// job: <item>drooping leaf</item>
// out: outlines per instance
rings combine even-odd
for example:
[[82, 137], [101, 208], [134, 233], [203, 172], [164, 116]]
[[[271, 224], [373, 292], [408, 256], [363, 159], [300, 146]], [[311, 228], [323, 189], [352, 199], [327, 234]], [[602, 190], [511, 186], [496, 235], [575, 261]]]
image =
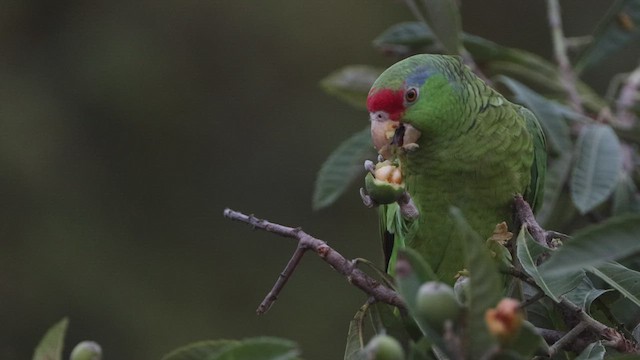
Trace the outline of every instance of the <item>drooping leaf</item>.
[[455, 0], [423, 0], [426, 11], [426, 19], [428, 24], [448, 54], [459, 54], [462, 46], [461, 39], [461, 20], [457, 3]]
[[364, 360], [364, 355], [362, 351], [364, 347], [364, 321], [371, 304], [367, 303], [360, 307], [350, 322], [344, 356], [344, 360]]
[[602, 341], [598, 341], [588, 345], [574, 360], [603, 360], [606, 351], [604, 347], [601, 342]]
[[590, 312], [590, 306], [593, 301], [600, 296], [605, 293], [613, 290], [607, 289], [608, 290], [595, 288], [592, 282], [589, 278], [585, 276], [580, 284], [572, 290], [564, 295], [565, 298], [581, 308], [588, 313]]
[[620, 142], [611, 127], [606, 125], [592, 124], [584, 127], [580, 133], [576, 146], [575, 162], [572, 171], [570, 185], [572, 199], [578, 210], [583, 214], [588, 212], [605, 201], [612, 193], [617, 183], [621, 169], [622, 161]]
[[206, 358], [206, 360], [293, 360], [298, 359], [299, 351], [296, 344], [292, 341], [278, 338], [268, 337], [257, 337], [243, 340], [237, 343], [228, 346], [223, 349], [219, 355]]
[[495, 262], [484, 245], [485, 241], [472, 229], [459, 209], [451, 208], [450, 213], [454, 220], [457, 228], [463, 236], [463, 253], [466, 267], [469, 272], [468, 311], [467, 322], [468, 326], [469, 342], [468, 355], [473, 359], [478, 359], [495, 344], [495, 338], [488, 332], [485, 321], [485, 314], [488, 309], [496, 306], [503, 295], [503, 280], [499, 273]]
[[333, 152], [324, 163], [321, 168], [316, 179], [313, 197], [313, 208], [316, 210], [329, 206], [339, 198], [346, 190], [351, 183], [365, 172], [363, 165], [364, 160], [375, 155], [371, 141], [370, 130], [366, 128], [350, 137], [341, 144]]
[[584, 52], [576, 64], [577, 71], [582, 71], [596, 65], [606, 58], [614, 54], [624, 46], [640, 39], [640, 0], [616, 0], [612, 5], [596, 29], [593, 42]]
[[559, 302], [559, 297], [575, 288], [581, 281], [584, 276], [583, 270], [579, 269], [561, 274], [544, 274], [537, 265], [540, 255], [550, 252], [550, 249], [543, 246], [535, 241], [528, 232], [526, 226], [523, 226], [517, 238], [517, 256], [524, 270], [536, 283], [544, 292], [548, 296], [554, 301]]
[[366, 99], [369, 91], [372, 85], [380, 74], [382, 73], [382, 69], [375, 68], [367, 65], [349, 65], [335, 71], [321, 81], [321, 87], [328, 93], [335, 96], [353, 106], [362, 109], [366, 109]]
[[618, 263], [610, 262], [605, 264], [590, 268], [589, 271], [591, 272], [606, 282], [619, 292], [626, 298], [630, 300], [638, 306], [640, 306], [640, 272], [629, 269]]
[[630, 175], [626, 172], [622, 172], [613, 195], [612, 214], [615, 215], [620, 215], [626, 213], [640, 213], [640, 195], [634, 182]]
[[539, 267], [539, 271], [549, 276], [562, 276], [577, 270], [581, 270], [591, 266], [597, 267], [604, 263], [632, 255], [640, 250], [639, 236], [640, 232], [640, 214], [633, 214], [611, 218], [599, 224], [590, 226], [580, 230], [558, 250], [553, 253], [548, 260]]
[[571, 152], [565, 152], [555, 159], [551, 161], [547, 168], [545, 179], [544, 191], [542, 205], [536, 214], [537, 221], [544, 227], [551, 218], [555, 209], [559, 198], [563, 190], [570, 172], [572, 159]]
[[213, 358], [221, 353], [222, 350], [231, 345], [238, 343], [238, 341], [232, 340], [207, 340], [186, 345], [174, 350], [162, 357], [162, 360], [203, 360]]
[[539, 121], [550, 144], [556, 153], [562, 154], [568, 152], [572, 147], [569, 127], [564, 119], [564, 115], [571, 112], [572, 110], [563, 105], [542, 96], [523, 84], [506, 76], [499, 76], [497, 79], [506, 85], [516, 95], [516, 100], [524, 105], [531, 110]]
[[428, 26], [422, 22], [416, 21], [411, 22], [404, 22], [393, 25], [386, 30], [373, 40], [374, 47], [383, 49], [387, 49], [390, 47], [403, 47], [403, 51], [409, 52], [413, 49], [430, 46], [434, 44], [434, 34]]
[[63, 319], [51, 327], [45, 334], [34, 351], [33, 360], [62, 360], [62, 353], [66, 332], [68, 325], [68, 318], [63, 318]]

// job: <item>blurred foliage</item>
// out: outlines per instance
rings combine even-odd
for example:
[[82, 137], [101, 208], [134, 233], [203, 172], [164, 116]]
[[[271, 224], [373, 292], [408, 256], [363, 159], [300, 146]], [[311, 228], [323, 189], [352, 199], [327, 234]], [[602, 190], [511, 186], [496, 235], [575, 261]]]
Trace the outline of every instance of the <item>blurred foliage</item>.
[[[2, 1], [0, 16], [0, 168], [3, 251], [0, 256], [0, 317], [6, 325], [0, 331], [0, 359], [28, 359], [43, 329], [65, 315], [75, 322], [66, 337], [71, 344], [90, 336], [103, 345], [110, 358], [158, 358], [177, 346], [203, 338], [240, 338], [264, 333], [293, 339], [301, 345], [306, 359], [342, 357], [348, 318], [365, 298], [319, 262], [308, 261], [297, 273], [286, 293], [267, 317], [256, 318], [254, 309], [286, 260], [293, 244], [229, 226], [219, 212], [229, 204], [282, 222], [300, 225], [332, 242], [345, 253], [370, 258], [379, 256], [375, 216], [361, 207], [355, 188], [330, 211], [312, 213], [309, 204], [316, 167], [341, 140], [366, 125], [366, 114], [344, 107], [323, 95], [316, 82], [332, 70], [351, 62], [384, 68], [404, 54], [367, 45], [372, 36], [411, 17], [404, 6], [387, 1], [272, 1], [268, 2], [186, 1]], [[463, 3], [464, 30], [504, 45], [488, 52], [503, 58], [482, 69], [489, 75], [506, 74], [555, 99], [561, 93], [541, 61], [549, 55], [543, 4], [495, 0]], [[618, 55], [581, 74], [586, 86], [578, 86], [587, 104], [598, 110], [610, 77], [633, 67], [639, 51], [633, 40]], [[568, 32], [580, 35], [590, 32], [609, 5], [601, 1], [564, 0]], [[636, 208], [625, 194], [635, 193], [635, 173], [623, 174], [624, 186], [616, 187], [614, 209], [621, 212]], [[578, 228], [586, 221], [553, 214], [552, 218]], [[473, 54], [473, 40], [486, 50], [479, 37], [463, 38], [464, 47]], [[640, 138], [636, 133], [615, 131], [624, 140]], [[520, 57], [528, 63], [515, 67], [507, 59]], [[558, 200], [568, 203], [567, 191], [561, 191]], [[532, 66], [536, 74], [522, 70]]]

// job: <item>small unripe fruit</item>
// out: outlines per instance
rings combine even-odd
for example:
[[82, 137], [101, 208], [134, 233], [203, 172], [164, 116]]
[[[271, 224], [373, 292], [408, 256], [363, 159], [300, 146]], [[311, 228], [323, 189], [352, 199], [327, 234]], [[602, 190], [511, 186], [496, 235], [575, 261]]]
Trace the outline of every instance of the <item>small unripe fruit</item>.
[[453, 289], [446, 284], [438, 282], [432, 281], [422, 284], [418, 291], [416, 302], [418, 316], [426, 322], [434, 330], [441, 332], [444, 324], [446, 320], [450, 320], [455, 321], [461, 313], [461, 307], [457, 300]]
[[100, 345], [95, 342], [91, 341], [83, 341], [76, 345], [72, 351], [70, 356], [70, 360], [102, 360], [102, 351]]
[[370, 197], [379, 204], [389, 204], [398, 200], [404, 193], [404, 184], [391, 183], [385, 180], [376, 179], [370, 172], [365, 178], [365, 189]]
[[377, 335], [372, 338], [364, 349], [367, 360], [404, 360], [404, 350], [398, 341], [392, 337], [387, 335]]

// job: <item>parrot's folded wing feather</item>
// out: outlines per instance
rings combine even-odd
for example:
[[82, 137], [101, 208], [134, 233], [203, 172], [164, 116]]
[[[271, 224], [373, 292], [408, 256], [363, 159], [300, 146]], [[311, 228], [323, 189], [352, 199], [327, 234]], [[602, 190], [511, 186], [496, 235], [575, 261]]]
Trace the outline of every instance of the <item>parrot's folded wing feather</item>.
[[526, 108], [521, 107], [519, 112], [523, 117], [526, 123], [528, 131], [531, 135], [533, 144], [533, 160], [531, 168], [531, 181], [526, 191], [523, 195], [525, 199], [531, 206], [534, 211], [540, 208], [543, 197], [547, 158], [546, 147], [546, 140], [542, 129], [534, 114]]

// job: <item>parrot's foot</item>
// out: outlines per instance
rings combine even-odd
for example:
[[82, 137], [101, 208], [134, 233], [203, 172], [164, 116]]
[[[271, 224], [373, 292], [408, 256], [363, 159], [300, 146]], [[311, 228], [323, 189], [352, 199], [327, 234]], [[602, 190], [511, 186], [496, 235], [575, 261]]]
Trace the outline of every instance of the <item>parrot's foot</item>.
[[360, 188], [360, 195], [364, 205], [368, 208], [373, 208], [378, 206], [379, 204], [374, 200], [367, 194], [364, 188]]
[[375, 174], [375, 164], [370, 160], [366, 160], [364, 163], [364, 168], [370, 173]]
[[397, 201], [399, 205], [401, 215], [408, 220], [414, 220], [418, 218], [420, 214], [408, 192], [405, 191], [402, 195]]
[[553, 248], [555, 248], [562, 244], [563, 241], [568, 239], [571, 237], [570, 236], [559, 232], [548, 230], [544, 232], [547, 244]]
[[419, 147], [420, 146], [416, 143], [408, 143], [410, 144], [403, 145], [402, 148], [405, 152], [411, 152], [416, 151]]

